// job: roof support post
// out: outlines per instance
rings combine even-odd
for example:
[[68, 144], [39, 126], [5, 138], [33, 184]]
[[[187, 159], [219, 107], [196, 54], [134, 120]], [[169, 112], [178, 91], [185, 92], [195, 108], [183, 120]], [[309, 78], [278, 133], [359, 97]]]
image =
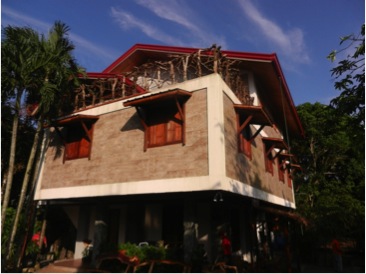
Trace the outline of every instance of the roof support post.
[[238, 130], [239, 135], [241, 131], [242, 132], [244, 129], [250, 122], [253, 117], [253, 115], [249, 115], [246, 120], [242, 123], [238, 129]]

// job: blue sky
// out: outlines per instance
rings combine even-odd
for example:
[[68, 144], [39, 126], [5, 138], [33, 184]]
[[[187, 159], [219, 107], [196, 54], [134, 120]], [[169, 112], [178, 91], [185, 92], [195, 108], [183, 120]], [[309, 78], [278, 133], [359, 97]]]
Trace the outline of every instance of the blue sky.
[[340, 37], [353, 33], [358, 34], [361, 26], [365, 21], [365, 0], [111, 0], [105, 1], [87, 0], [1, 0], [1, 23], [3, 28], [8, 25], [29, 26], [46, 35], [55, 20], [60, 20], [71, 28], [69, 35], [76, 48], [74, 55], [80, 65], [86, 68], [88, 72], [100, 72], [136, 43], [206, 48], [215, 43], [226, 50], [277, 54], [293, 98], [296, 105], [308, 102], [319, 102], [327, 104], [333, 98], [339, 94], [334, 88], [330, 70], [335, 65], [325, 58], [333, 49], [339, 49]]

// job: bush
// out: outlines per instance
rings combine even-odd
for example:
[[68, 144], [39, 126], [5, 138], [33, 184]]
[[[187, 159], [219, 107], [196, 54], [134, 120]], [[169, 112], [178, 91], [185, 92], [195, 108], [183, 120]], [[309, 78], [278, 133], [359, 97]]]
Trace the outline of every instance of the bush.
[[133, 257], [136, 256], [140, 261], [141, 262], [145, 260], [145, 255], [142, 250], [138, 245], [131, 243], [127, 242], [127, 243], [120, 244], [118, 249], [120, 250], [124, 250], [126, 252], [125, 255], [129, 257]]
[[127, 242], [127, 243], [120, 244], [118, 248], [120, 250], [125, 250], [125, 255], [129, 257], [133, 257], [136, 256], [139, 260], [141, 262], [148, 260], [162, 260], [166, 258], [166, 251], [164, 247], [160, 247], [148, 245], [144, 246], [141, 247], [135, 244]]
[[166, 251], [164, 247], [148, 246], [141, 247], [141, 248], [144, 254], [146, 260], [162, 260], [166, 258]]

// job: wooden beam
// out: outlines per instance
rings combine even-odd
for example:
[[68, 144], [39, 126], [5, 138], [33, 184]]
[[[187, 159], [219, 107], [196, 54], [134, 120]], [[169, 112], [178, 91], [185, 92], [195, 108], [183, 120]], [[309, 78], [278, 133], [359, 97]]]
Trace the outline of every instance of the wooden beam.
[[249, 141], [252, 142], [262, 130], [265, 126], [266, 125], [261, 125], [260, 127], [250, 139]]
[[243, 123], [244, 124], [239, 125], [238, 132], [239, 133], [241, 133], [248, 124], [249, 124], [253, 117], [253, 115], [249, 115]]

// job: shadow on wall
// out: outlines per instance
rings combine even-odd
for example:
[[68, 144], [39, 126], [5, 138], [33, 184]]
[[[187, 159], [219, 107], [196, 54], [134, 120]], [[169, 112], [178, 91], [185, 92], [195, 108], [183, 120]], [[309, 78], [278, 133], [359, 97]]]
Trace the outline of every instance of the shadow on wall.
[[[57, 130], [52, 130], [54, 131], [50, 131], [49, 136], [49, 142], [48, 147], [50, 148], [54, 147], [52, 148], [56, 151], [55, 152], [53, 160], [55, 160], [61, 157], [62, 157], [64, 149], [63, 141], [62, 141], [60, 136], [59, 135], [56, 131]], [[60, 132], [62, 136], [65, 136], [65, 132], [66, 130], [64, 127]]]
[[61, 207], [49, 207], [47, 214], [47, 227], [46, 234], [48, 242], [48, 246], [49, 250], [55, 253], [57, 259], [73, 258], [75, 250], [76, 233], [76, 229], [72, 222], [65, 212]]
[[139, 117], [137, 112], [134, 112], [134, 113], [127, 121], [120, 130], [121, 131], [123, 132], [133, 130], [139, 129], [138, 130], [144, 131], [144, 129], [142, 125]]

